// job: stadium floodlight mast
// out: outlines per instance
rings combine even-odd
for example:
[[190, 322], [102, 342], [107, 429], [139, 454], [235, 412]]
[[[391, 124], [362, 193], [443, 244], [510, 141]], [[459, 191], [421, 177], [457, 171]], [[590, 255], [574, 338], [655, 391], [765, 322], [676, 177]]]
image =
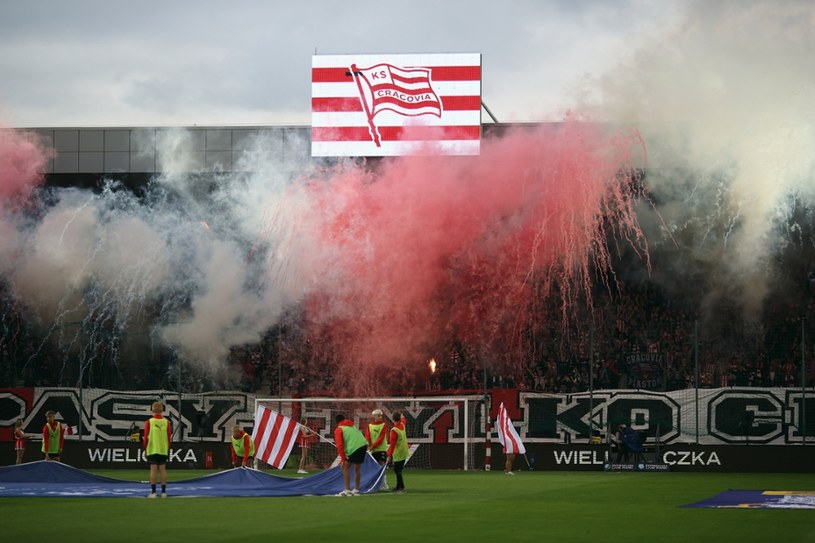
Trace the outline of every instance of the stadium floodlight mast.
[[[460, 461], [448, 456], [449, 463], [466, 470], [473, 469], [476, 432], [483, 431], [488, 411], [479, 420], [474, 411], [483, 405], [483, 395], [465, 395], [461, 396], [385, 397], [366, 397], [346, 398], [324, 397], [284, 398], [255, 398], [255, 414], [260, 405], [298, 421], [302, 418], [322, 421], [322, 427], [316, 429], [325, 450], [321, 452], [312, 447], [310, 453], [320, 457], [316, 462], [327, 467], [335, 460], [336, 452], [329, 438], [333, 436], [334, 418], [337, 414], [342, 414], [355, 421], [369, 421], [373, 409], [381, 409], [388, 415], [397, 411], [407, 414], [408, 422], [408, 439], [412, 452], [408, 462], [410, 468], [431, 468], [429, 446], [434, 443], [434, 423], [438, 417], [447, 414], [452, 415], [453, 426], [442, 441], [450, 445], [462, 445], [463, 451]], [[481, 429], [474, 428], [477, 422]]]

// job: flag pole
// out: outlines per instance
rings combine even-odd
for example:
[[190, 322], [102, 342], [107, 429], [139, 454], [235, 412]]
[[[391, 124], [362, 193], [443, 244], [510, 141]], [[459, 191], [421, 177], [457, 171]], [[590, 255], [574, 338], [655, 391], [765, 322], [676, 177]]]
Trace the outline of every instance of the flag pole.
[[315, 435], [321, 440], [326, 442], [330, 444], [336, 448], [336, 445], [334, 441], [323, 436], [320, 433], [313, 430], [309, 427], [305, 426], [308, 430], [310, 434]]
[[319, 439], [328, 443], [335, 447], [336, 447], [336, 443], [333, 440], [326, 438], [318, 433], [319, 432], [314, 432], [318, 437]]

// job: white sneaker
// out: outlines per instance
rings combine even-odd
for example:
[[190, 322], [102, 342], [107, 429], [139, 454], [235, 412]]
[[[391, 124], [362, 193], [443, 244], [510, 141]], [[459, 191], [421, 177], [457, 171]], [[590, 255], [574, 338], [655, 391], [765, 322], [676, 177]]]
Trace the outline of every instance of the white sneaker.
[[387, 482], [388, 481], [384, 481], [381, 488], [383, 490], [389, 490], [389, 486]]
[[352, 490], [351, 495], [355, 496], [359, 496], [359, 494], [360, 494], [358, 489], [353, 489], [353, 492]]
[[162, 492], [161, 494], [161, 498], [167, 498], [168, 496], [166, 492]]
[[298, 470], [297, 473], [300, 474], [306, 474], [309, 473], [305, 470]]
[[157, 498], [157, 494], [153, 492], [152, 492], [146, 497], [149, 498], [153, 499]]
[[505, 474], [508, 475], [513, 475], [515, 474], [511, 471], [506, 471]]
[[352, 492], [349, 490], [346, 489], [337, 494], [337, 496], [352, 496]]

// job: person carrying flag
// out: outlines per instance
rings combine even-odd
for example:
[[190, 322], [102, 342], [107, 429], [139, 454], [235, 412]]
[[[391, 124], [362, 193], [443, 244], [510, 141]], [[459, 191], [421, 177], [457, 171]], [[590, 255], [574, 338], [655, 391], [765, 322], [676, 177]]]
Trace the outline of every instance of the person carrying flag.
[[396, 421], [390, 431], [389, 442], [390, 444], [387, 453], [387, 457], [393, 464], [394, 470], [397, 480], [394, 492], [400, 494], [405, 492], [405, 487], [402, 473], [409, 454], [409, 447], [406, 436], [406, 432], [404, 420], [400, 412], [393, 412], [393, 419]]
[[51, 410], [46, 412], [47, 423], [43, 426], [43, 438], [41, 450], [44, 453], [46, 461], [54, 460], [61, 463], [61, 454], [64, 447], [64, 441], [65, 429], [59, 421], [56, 421], [56, 413]]
[[231, 442], [231, 453], [232, 465], [235, 467], [252, 467], [254, 462], [255, 449], [255, 445], [250, 435], [243, 430], [239, 425], [234, 424]]
[[162, 416], [165, 407], [161, 402], [157, 401], [152, 404], [151, 408], [153, 415], [145, 424], [143, 438], [143, 446], [150, 465], [150, 476], [151, 492], [147, 498], [157, 498], [156, 490], [158, 473], [161, 472], [161, 497], [166, 498], [167, 475], [166, 465], [169, 455], [172, 431], [170, 422]]
[[[341, 463], [344, 482], [344, 490], [338, 494], [341, 496], [359, 496], [362, 466], [367, 452], [367, 442], [362, 432], [354, 426], [352, 421], [342, 414], [338, 414], [335, 418], [337, 425], [334, 431], [334, 437]], [[354, 464], [354, 489], [350, 490], [350, 464]]]
[[514, 460], [516, 454], [525, 454], [526, 450], [508, 415], [503, 403], [500, 403], [498, 413], [498, 418], [496, 422], [496, 426], [498, 433], [499, 442], [503, 445], [503, 451], [505, 455], [505, 475], [514, 475], [512, 468]]

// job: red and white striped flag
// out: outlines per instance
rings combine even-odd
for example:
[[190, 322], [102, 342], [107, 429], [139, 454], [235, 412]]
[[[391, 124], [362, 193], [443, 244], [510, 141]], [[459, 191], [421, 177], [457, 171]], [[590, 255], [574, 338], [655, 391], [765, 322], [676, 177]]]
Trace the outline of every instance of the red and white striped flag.
[[418, 54], [414, 55], [316, 55], [312, 57], [312, 156], [394, 156], [421, 153], [464, 155], [477, 155], [480, 151], [481, 119], [481, 54]]
[[498, 417], [496, 421], [496, 425], [499, 442], [503, 445], [505, 454], [525, 454], [526, 450], [504, 407], [504, 403], [501, 403], [498, 412]]
[[279, 469], [283, 469], [297, 438], [301, 425], [288, 417], [284, 416], [259, 404], [256, 411], [252, 438], [255, 444], [255, 458], [260, 460]]
[[352, 73], [359, 78], [358, 84], [364, 83], [362, 97], [365, 101], [369, 111], [374, 116], [383, 111], [390, 110], [405, 116], [413, 116], [425, 114], [431, 114], [441, 118], [442, 113], [440, 101], [431, 84], [431, 71], [426, 68], [401, 68], [388, 64], [380, 64], [367, 68], [360, 68], [352, 64]]

